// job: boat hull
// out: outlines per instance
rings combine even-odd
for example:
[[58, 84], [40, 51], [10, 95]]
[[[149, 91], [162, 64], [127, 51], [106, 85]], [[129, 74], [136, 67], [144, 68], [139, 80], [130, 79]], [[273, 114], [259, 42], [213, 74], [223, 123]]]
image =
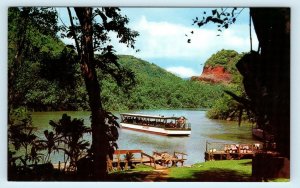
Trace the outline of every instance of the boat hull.
[[148, 126], [137, 125], [125, 123], [120, 123], [122, 128], [127, 129], [143, 132], [155, 134], [159, 135], [172, 136], [187, 136], [191, 134], [191, 130], [177, 129], [160, 128], [156, 127]]

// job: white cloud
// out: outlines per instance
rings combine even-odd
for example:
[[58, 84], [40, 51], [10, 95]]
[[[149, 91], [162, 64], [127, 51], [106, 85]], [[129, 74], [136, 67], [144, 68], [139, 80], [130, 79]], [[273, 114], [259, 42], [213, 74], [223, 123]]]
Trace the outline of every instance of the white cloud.
[[170, 72], [183, 78], [187, 78], [192, 76], [199, 75], [199, 73], [196, 73], [193, 69], [180, 66], [178, 67], [169, 67], [165, 69]]
[[[136, 53], [135, 50], [128, 48], [123, 44], [119, 43], [115, 33], [109, 33], [117, 54], [124, 54], [133, 55], [139, 58], [147, 60], [156, 63], [160, 66], [168, 69], [168, 71], [172, 72], [182, 77], [187, 77], [200, 74], [204, 62], [213, 54], [222, 49], [232, 49], [238, 52], [245, 52], [250, 51], [249, 29], [249, 25], [245, 24], [236, 24], [232, 25], [227, 29], [220, 33], [217, 31], [216, 27], [202, 27], [201, 29], [196, 26], [192, 26], [162, 21], [150, 21], [145, 16], [135, 17], [128, 27], [139, 32], [140, 36], [136, 38], [136, 49], [140, 49], [140, 52]], [[258, 44], [254, 30], [252, 27], [253, 49], [256, 51]], [[64, 43], [74, 44], [74, 41], [70, 39], [64, 39]], [[191, 43], [187, 43], [188, 38], [191, 38]], [[167, 61], [172, 62], [172, 65], [168, 64]], [[153, 59], [159, 60], [159, 64]], [[190, 33], [194, 30], [194, 34]], [[184, 36], [188, 33], [188, 37]], [[222, 34], [219, 36], [216, 34]], [[195, 72], [197, 68], [197, 74]]]
[[[140, 33], [140, 37], [137, 38], [136, 47], [142, 51], [135, 55], [134, 51], [123, 47], [116, 47], [119, 54], [132, 54], [144, 59], [151, 58], [174, 58], [201, 59], [205, 60], [213, 54], [222, 49], [232, 49], [239, 52], [250, 51], [250, 45], [248, 33], [249, 29], [248, 25], [233, 25], [222, 33], [219, 37], [215, 36], [218, 34], [217, 29], [205, 29], [205, 27], [200, 29], [195, 26], [187, 26], [166, 22], [160, 22], [148, 21], [146, 17], [142, 16], [138, 21], [132, 24], [132, 28]], [[257, 45], [256, 36], [253, 36], [253, 46]], [[192, 41], [191, 43], [187, 43], [189, 36]], [[186, 34], [190, 35], [186, 38], [185, 33]], [[194, 31], [193, 35], [189, 32]], [[257, 50], [257, 47], [253, 48]]]

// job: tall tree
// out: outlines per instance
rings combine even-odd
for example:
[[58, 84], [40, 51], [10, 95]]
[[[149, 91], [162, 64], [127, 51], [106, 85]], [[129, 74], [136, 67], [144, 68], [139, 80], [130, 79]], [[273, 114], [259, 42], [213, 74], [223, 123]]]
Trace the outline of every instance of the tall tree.
[[260, 116], [266, 116], [266, 120], [264, 124], [263, 128], [274, 133], [277, 148], [281, 155], [290, 158], [290, 8], [250, 8], [250, 13], [260, 46], [260, 52], [258, 57], [250, 59], [248, 66], [250, 63], [255, 64], [252, 73], [255, 77], [255, 79], [250, 79], [244, 76], [244, 84], [246, 89], [248, 83], [258, 81], [259, 85], [256, 85], [257, 92], [254, 96], [251, 91], [254, 87], [248, 87], [246, 91], [249, 97], [256, 102], [256, 108], [263, 108], [263, 112]]
[[[120, 14], [120, 9], [107, 7], [94, 9], [90, 7], [75, 7], [74, 9], [80, 24], [77, 26], [74, 22], [71, 9], [69, 7], [68, 9], [71, 25], [69, 29], [69, 36], [74, 38], [83, 77], [85, 82], [86, 88], [89, 98], [89, 104], [91, 111], [92, 143], [92, 148], [94, 163], [92, 171], [94, 180], [105, 180], [107, 176], [107, 161], [112, 152], [112, 143], [118, 138], [117, 130], [115, 126], [114, 117], [103, 109], [101, 98], [101, 89], [96, 71], [96, 67], [105, 73], [111, 74], [120, 85], [128, 81], [129, 85], [133, 84], [134, 76], [132, 72], [124, 70], [117, 62], [117, 57], [114, 53], [113, 46], [105, 44], [110, 41], [108, 33], [111, 31], [116, 33], [120, 43], [125, 43], [129, 47], [134, 48], [135, 37], [138, 36], [138, 33], [127, 28], [126, 25], [129, 21], [127, 17]], [[101, 55], [96, 60], [94, 52], [99, 51]]]
[[26, 92], [23, 92], [29, 89], [30, 85], [26, 86], [18, 87], [17, 81], [23, 77], [25, 61], [37, 61], [40, 57], [40, 55], [45, 48], [49, 49], [48, 54], [50, 50], [50, 45], [47, 45], [46, 37], [57, 39], [56, 35], [59, 28], [57, 24], [57, 16], [56, 11], [52, 8], [23, 7], [21, 8], [15, 7], [11, 7], [8, 11], [8, 23], [9, 21], [8, 30], [9, 30], [8, 37], [8, 60], [9, 58], [8, 67], [8, 105], [9, 109], [14, 108], [20, 104]]

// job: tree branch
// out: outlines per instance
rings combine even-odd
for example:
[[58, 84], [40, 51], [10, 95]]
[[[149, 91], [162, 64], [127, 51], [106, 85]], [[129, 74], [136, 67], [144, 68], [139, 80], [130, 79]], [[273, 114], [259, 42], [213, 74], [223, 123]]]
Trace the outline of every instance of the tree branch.
[[71, 26], [72, 31], [71, 32], [75, 41], [75, 43], [78, 54], [81, 54], [81, 48], [80, 48], [78, 40], [76, 35], [75, 28], [73, 21], [71, 12], [69, 7], [67, 7], [69, 17], [71, 25]]

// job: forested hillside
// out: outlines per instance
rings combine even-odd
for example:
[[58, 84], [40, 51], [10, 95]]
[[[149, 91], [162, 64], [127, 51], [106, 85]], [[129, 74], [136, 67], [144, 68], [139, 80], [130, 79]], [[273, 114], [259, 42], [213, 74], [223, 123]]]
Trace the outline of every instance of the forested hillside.
[[220, 85], [216, 86], [208, 84], [193, 82], [188, 80], [184, 80], [178, 77], [155, 65], [140, 59], [130, 56], [122, 55], [124, 56], [119, 56], [119, 63], [123, 66], [133, 71], [136, 76], [136, 87], [133, 88], [131, 92], [127, 93], [123, 92], [109, 79], [102, 80], [103, 88], [102, 96], [104, 97], [105, 105], [108, 109], [116, 110], [121, 109], [147, 109], [170, 108], [208, 108], [212, 106], [213, 102], [223, 94], [224, 86]]
[[[184, 80], [155, 65], [132, 56], [119, 56], [119, 60], [120, 65], [132, 71], [135, 75], [136, 85], [130, 90], [125, 90], [117, 86], [113, 79], [109, 76], [98, 73], [102, 75], [102, 79], [100, 84], [102, 89], [102, 97], [105, 108], [109, 110], [151, 109], [168, 108], [210, 108], [216, 99], [223, 95], [224, 86], [193, 82], [188, 80]], [[55, 110], [88, 110], [88, 97], [85, 90], [85, 86], [79, 72], [79, 65], [73, 64], [69, 58], [67, 61], [65, 56], [34, 62], [28, 62], [23, 72], [24, 76], [18, 80], [18, 87], [22, 96], [19, 106], [27, 106], [30, 110], [40, 111]], [[27, 88], [26, 91], [22, 88]]]

